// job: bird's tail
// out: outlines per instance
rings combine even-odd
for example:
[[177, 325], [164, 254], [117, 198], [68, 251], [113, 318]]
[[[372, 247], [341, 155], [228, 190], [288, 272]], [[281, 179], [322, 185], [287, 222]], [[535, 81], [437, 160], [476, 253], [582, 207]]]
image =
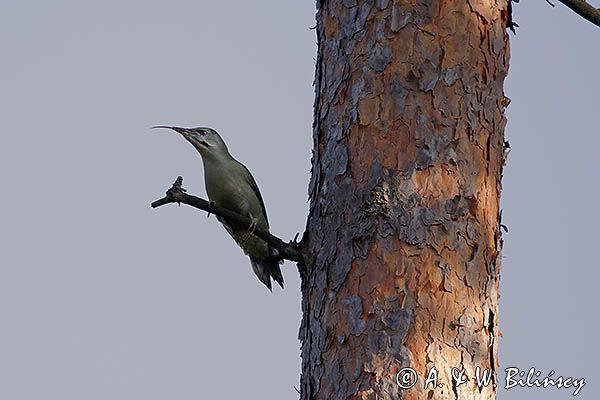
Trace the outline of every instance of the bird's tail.
[[272, 291], [271, 278], [277, 282], [282, 289], [284, 286], [284, 281], [282, 273], [280, 267], [281, 262], [276, 260], [276, 258], [272, 257], [267, 258], [263, 259], [258, 259], [254, 257], [250, 256], [251, 264], [254, 272], [261, 282], [266, 285], [268, 289]]

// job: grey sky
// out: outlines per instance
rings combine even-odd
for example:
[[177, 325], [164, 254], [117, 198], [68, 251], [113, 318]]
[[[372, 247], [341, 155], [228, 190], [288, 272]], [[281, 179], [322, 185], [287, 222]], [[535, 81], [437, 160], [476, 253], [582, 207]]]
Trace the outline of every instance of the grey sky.
[[[304, 228], [310, 159], [315, 41], [313, 1], [210, 2], [206, 1], [81, 1], [29, 2], [5, 0], [0, 3], [0, 47], [2, 51], [0, 105], [3, 132], [0, 139], [0, 400], [95, 400], [233, 398], [295, 399], [300, 366], [297, 333], [300, 316], [298, 278], [294, 265], [285, 263], [286, 290], [270, 293], [254, 278], [249, 262], [214, 218], [187, 207], [148, 208], [179, 174], [184, 176], [187, 190], [204, 196], [201, 160], [192, 147], [177, 135], [147, 129], [154, 124], [207, 125], [220, 131], [233, 154], [250, 168], [262, 189], [273, 233], [289, 239]], [[512, 63], [505, 90], [512, 101], [506, 134], [513, 147], [505, 174], [503, 199], [504, 221], [511, 230], [506, 236], [502, 279], [500, 364], [586, 378], [588, 384], [577, 398], [598, 398], [597, 349], [594, 342], [598, 330], [596, 285], [599, 280], [596, 233], [600, 139], [598, 125], [599, 30], [558, 5], [554, 10], [543, 1], [516, 4], [515, 17], [521, 27], [512, 39]], [[500, 399], [568, 399], [569, 390], [514, 389], [500, 393]]]

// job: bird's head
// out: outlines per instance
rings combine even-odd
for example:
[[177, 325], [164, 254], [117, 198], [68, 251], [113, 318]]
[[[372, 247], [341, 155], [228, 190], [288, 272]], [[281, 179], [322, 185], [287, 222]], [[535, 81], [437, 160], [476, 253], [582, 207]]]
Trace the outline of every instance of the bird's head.
[[184, 138], [190, 142], [202, 156], [217, 156], [221, 154], [228, 154], [228, 150], [226, 144], [220, 136], [214, 129], [206, 127], [187, 128], [172, 126], [156, 126], [152, 128], [163, 128], [170, 129], [181, 134]]

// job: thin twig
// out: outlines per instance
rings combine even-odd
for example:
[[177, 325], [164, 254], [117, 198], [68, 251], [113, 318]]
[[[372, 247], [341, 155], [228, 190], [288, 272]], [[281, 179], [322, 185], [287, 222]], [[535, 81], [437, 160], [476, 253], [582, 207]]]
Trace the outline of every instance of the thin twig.
[[[244, 229], [249, 229], [252, 225], [251, 219], [234, 212], [203, 199], [195, 196], [186, 194], [186, 190], [182, 187], [183, 179], [180, 175], [173, 185], [166, 193], [164, 197], [151, 203], [151, 207], [155, 208], [172, 203], [182, 203], [208, 212], [224, 219]], [[266, 231], [254, 226], [253, 234], [266, 242], [278, 251], [278, 259], [285, 259], [299, 263], [303, 262], [302, 254], [299, 249], [299, 243], [294, 240], [288, 243]]]
[[597, 26], [600, 27], [600, 10], [596, 8], [584, 0], [558, 0], [563, 4], [585, 19]]

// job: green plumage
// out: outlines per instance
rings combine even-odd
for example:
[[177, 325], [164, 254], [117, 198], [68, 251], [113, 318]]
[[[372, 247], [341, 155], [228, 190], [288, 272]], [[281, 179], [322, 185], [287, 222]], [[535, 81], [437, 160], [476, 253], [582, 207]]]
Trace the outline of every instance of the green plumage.
[[[210, 200], [222, 206], [254, 220], [257, 228], [268, 231], [269, 227], [265, 206], [257, 185], [251, 174], [245, 166], [230, 156], [228, 157], [204, 158], [205, 182], [207, 193]], [[226, 223], [222, 218], [218, 219], [235, 241], [250, 258], [253, 269], [258, 278], [271, 290], [271, 276], [283, 287], [283, 279], [278, 262], [274, 260], [275, 252], [265, 242], [253, 234], [247, 229], [234, 226]]]
[[[181, 133], [201, 154], [204, 166], [205, 185], [209, 200], [220, 206], [252, 219], [257, 228], [268, 231], [269, 227], [265, 206], [258, 187], [253, 177], [247, 168], [231, 156], [226, 145], [217, 132], [210, 128], [192, 128], [166, 127]], [[283, 288], [283, 277], [276, 257], [276, 251], [261, 239], [251, 233], [248, 229], [228, 224], [222, 218], [218, 218], [227, 231], [250, 259], [253, 270], [261, 282], [271, 290], [271, 277]]]

